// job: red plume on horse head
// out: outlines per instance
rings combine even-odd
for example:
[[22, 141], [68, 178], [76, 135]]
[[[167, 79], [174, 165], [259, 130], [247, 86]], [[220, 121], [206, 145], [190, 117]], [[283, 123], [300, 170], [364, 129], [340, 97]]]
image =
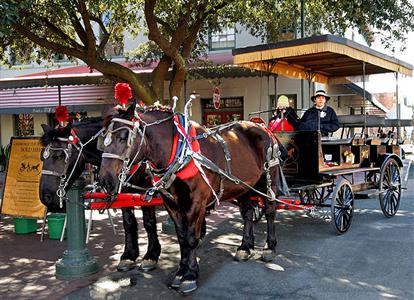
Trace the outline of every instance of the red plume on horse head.
[[55, 118], [57, 119], [61, 126], [64, 126], [64, 122], [67, 122], [69, 119], [69, 114], [68, 110], [66, 106], [58, 105], [60, 106], [56, 106], [55, 111]]
[[129, 99], [132, 98], [132, 92], [131, 88], [128, 83], [117, 83], [115, 86], [115, 98], [119, 101], [122, 106], [123, 109], [126, 109], [126, 104], [127, 104]]

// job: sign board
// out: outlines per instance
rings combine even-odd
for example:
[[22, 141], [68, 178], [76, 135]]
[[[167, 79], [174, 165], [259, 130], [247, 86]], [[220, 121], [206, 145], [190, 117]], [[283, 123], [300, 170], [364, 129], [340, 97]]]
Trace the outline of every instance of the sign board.
[[213, 94], [213, 101], [214, 107], [215, 109], [219, 109], [220, 107], [220, 102], [221, 98], [220, 93], [220, 89], [217, 87], [215, 87]]
[[40, 159], [40, 153], [43, 147], [40, 142], [40, 138], [32, 137], [28, 138], [24, 137], [12, 137], [9, 159], [7, 165], [0, 213], [15, 216], [39, 218], [43, 218], [46, 208], [41, 202], [39, 196], [39, 185], [42, 168], [42, 162]]

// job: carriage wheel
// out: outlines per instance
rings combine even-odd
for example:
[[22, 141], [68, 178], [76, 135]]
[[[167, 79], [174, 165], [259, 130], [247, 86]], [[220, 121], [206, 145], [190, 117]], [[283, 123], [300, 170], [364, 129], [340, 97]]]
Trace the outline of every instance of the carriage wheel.
[[381, 168], [379, 182], [379, 197], [380, 205], [384, 215], [389, 218], [393, 216], [397, 213], [399, 207], [401, 195], [401, 181], [400, 168], [398, 164], [395, 159], [391, 158], [385, 162]]
[[332, 195], [331, 212], [331, 223], [334, 229], [338, 234], [342, 234], [346, 232], [349, 228], [353, 217], [354, 201], [354, 196], [351, 185], [348, 180], [341, 178], [334, 188]]
[[327, 187], [322, 187], [313, 189], [306, 190], [304, 191], [301, 198], [301, 202], [309, 204], [319, 204], [319, 205], [325, 202], [325, 201], [330, 195], [332, 191]]

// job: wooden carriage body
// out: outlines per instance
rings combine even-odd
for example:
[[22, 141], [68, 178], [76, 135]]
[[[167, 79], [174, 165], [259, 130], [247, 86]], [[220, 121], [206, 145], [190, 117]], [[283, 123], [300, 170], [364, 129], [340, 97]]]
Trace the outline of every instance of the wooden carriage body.
[[[360, 168], [379, 168], [387, 156], [391, 155], [395, 156], [397, 161], [402, 164], [400, 157], [400, 142], [397, 137], [390, 136], [385, 138], [374, 134], [370, 135], [365, 133], [368, 128], [377, 128], [378, 133], [382, 127], [412, 126], [411, 120], [387, 120], [383, 117], [373, 116], [353, 115], [347, 116], [338, 116], [342, 128], [340, 138], [328, 137], [322, 137], [318, 131], [299, 131], [287, 132], [279, 131], [274, 134], [286, 149], [288, 153], [288, 157], [283, 167], [284, 173], [289, 181], [307, 179], [311, 181], [316, 180], [321, 180], [325, 175], [333, 174], [333, 171], [341, 171], [345, 172]], [[355, 128], [361, 128], [360, 132], [354, 133]]]

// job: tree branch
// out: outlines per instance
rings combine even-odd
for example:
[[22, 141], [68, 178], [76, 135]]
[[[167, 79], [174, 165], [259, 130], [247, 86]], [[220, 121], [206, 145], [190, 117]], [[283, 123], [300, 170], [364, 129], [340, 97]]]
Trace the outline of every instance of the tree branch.
[[83, 0], [79, 0], [78, 3], [78, 8], [79, 12], [81, 15], [83, 23], [85, 27], [85, 31], [87, 38], [88, 44], [87, 42], [88, 56], [88, 60], [93, 62], [96, 58], [96, 38], [91, 25], [88, 11], [85, 3]]
[[181, 55], [179, 54], [178, 49], [168, 42], [162, 35], [158, 27], [154, 13], [155, 6], [156, 0], [145, 0], [144, 11], [149, 31], [148, 38], [156, 43], [164, 52], [166, 54], [170, 57], [179, 68], [185, 68], [185, 62]]
[[13, 29], [17, 31], [18, 33], [44, 48], [53, 50], [53, 51], [64, 54], [69, 56], [76, 57], [86, 62], [86, 55], [81, 51], [77, 49], [72, 48], [50, 41], [45, 38], [40, 37], [34, 34], [28, 30], [25, 26], [16, 23], [11, 25]]
[[63, 41], [69, 43], [74, 48], [81, 48], [82, 46], [80, 45], [74, 40], [65, 33], [59, 28], [57, 27], [47, 19], [43, 17], [41, 20], [45, 25], [46, 27]]

